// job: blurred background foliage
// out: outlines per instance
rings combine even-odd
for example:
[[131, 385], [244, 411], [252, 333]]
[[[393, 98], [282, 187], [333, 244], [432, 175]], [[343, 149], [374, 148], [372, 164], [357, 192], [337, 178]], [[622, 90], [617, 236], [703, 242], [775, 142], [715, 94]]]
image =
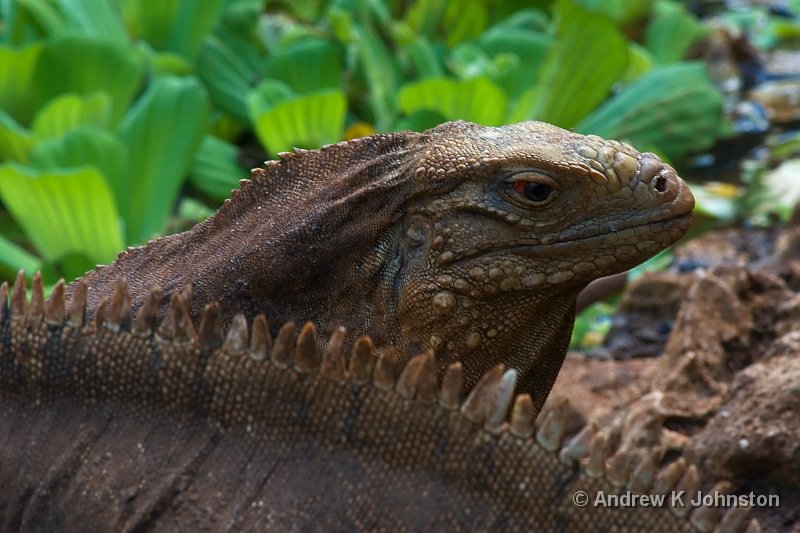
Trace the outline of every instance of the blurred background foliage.
[[[736, 116], [731, 113], [725, 80], [715, 75], [702, 51], [719, 31], [744, 33], [762, 50], [773, 49], [800, 36], [797, 2], [788, 2], [788, 15], [757, 6], [715, 14], [712, 22], [697, 17], [697, 3], [668, 0], [568, 0], [542, 1], [460, 0], [0, 0], [0, 278], [10, 279], [19, 268], [43, 271], [47, 282], [78, 277], [96, 264], [112, 262], [119, 250], [184, 228], [210, 215], [248, 173], [247, 169], [294, 147], [309, 148], [373, 133], [407, 129], [422, 130], [447, 120], [464, 119], [492, 126], [535, 118], [580, 132], [625, 140], [641, 150], [652, 150], [671, 162], [697, 166], [698, 155], [738, 135]], [[711, 220], [728, 220], [765, 211], [765, 202], [742, 201], [745, 189], [763, 187], [762, 174], [753, 170], [749, 181], [734, 185], [698, 184], [699, 210]], [[776, 143], [793, 154], [800, 141], [792, 137]]]

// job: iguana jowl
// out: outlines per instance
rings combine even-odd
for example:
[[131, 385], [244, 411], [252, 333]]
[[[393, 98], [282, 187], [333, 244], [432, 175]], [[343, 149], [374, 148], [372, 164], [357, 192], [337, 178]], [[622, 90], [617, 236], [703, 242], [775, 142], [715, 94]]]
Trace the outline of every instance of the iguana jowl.
[[622, 143], [572, 133], [545, 123], [527, 122], [496, 128], [455, 121], [421, 133], [405, 132], [373, 136], [312, 151], [299, 150], [256, 170], [216, 215], [183, 234], [152, 241], [147, 246], [122, 253], [116, 262], [86, 275], [90, 313], [95, 311], [121, 275], [128, 280], [135, 310], [153, 285], [162, 287], [164, 298], [190, 284], [194, 295], [190, 315], [197, 321], [205, 304], [218, 300], [224, 326], [240, 311], [249, 319], [266, 312], [271, 324], [314, 322], [326, 339], [339, 324], [356, 334], [370, 334], [378, 346], [401, 347], [400, 360], [426, 349], [435, 350], [439, 376], [454, 359], [463, 362], [467, 388], [500, 361], [520, 372], [520, 390], [531, 392], [540, 409], [561, 365], [571, 333], [576, 296], [591, 280], [630, 268], [678, 240], [690, 226], [693, 197], [682, 180], [653, 154], [643, 154]]

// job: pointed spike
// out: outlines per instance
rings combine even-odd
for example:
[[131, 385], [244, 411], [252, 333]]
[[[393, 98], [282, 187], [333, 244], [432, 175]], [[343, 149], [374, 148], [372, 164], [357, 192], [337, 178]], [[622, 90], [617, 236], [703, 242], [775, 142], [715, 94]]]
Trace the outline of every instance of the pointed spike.
[[373, 374], [373, 382], [376, 388], [386, 391], [391, 390], [395, 385], [394, 368], [395, 352], [392, 350], [384, 350], [379, 355]]
[[170, 300], [170, 311], [168, 319], [166, 320], [161, 329], [165, 331], [167, 337], [177, 342], [184, 342], [196, 340], [197, 335], [190, 317], [188, 306], [188, 302], [185, 298], [185, 292], [172, 293]]
[[429, 350], [423, 355], [423, 362], [418, 374], [417, 379], [416, 394], [417, 398], [425, 402], [431, 402], [435, 401], [438, 395], [438, 380], [436, 372], [436, 361], [433, 351]]
[[11, 301], [11, 314], [12, 318], [20, 318], [24, 316], [26, 311], [27, 303], [26, 285], [24, 271], [20, 270], [15, 280]]
[[484, 428], [491, 433], [496, 434], [502, 431], [510, 406], [517, 380], [517, 372], [513, 369], [509, 369], [503, 375], [495, 397], [494, 405], [491, 406]]
[[461, 408], [462, 414], [471, 421], [478, 423], [484, 422], [491, 407], [504, 372], [504, 366], [500, 364], [487, 371], [471, 391]]
[[210, 351], [214, 350], [223, 345], [225, 339], [223, 335], [218, 302], [209, 302], [204, 308], [200, 323], [198, 330], [198, 337], [200, 345]]
[[461, 404], [461, 399], [463, 388], [463, 367], [460, 361], [456, 361], [448, 366], [443, 377], [440, 393], [440, 397], [439, 402], [442, 407], [449, 410], [456, 410]]
[[70, 302], [69, 311], [68, 325], [74, 328], [79, 328], [84, 325], [86, 316], [87, 290], [87, 286], [84, 280], [82, 279], [78, 281]]
[[561, 447], [566, 427], [566, 414], [568, 402], [564, 397], [555, 400], [550, 408], [545, 415], [543, 420], [536, 433], [536, 439], [542, 447], [553, 453]]
[[602, 433], [596, 433], [592, 439], [589, 455], [589, 459], [587, 464], [585, 470], [587, 476], [595, 479], [600, 478], [605, 475], [606, 457], [606, 436]]
[[0, 287], [0, 321], [3, 321], [8, 315], [8, 284], [5, 280]]
[[[707, 533], [713, 531], [720, 521], [722, 516], [722, 507], [718, 505], [714, 505], [708, 506], [704, 505], [695, 509], [690, 516], [690, 522], [700, 531]], [[711, 490], [709, 494], [716, 498], [718, 494], [723, 496], [730, 492], [731, 485], [727, 480], [716, 484]]]
[[534, 419], [534, 411], [535, 409], [532, 398], [528, 393], [519, 395], [515, 399], [514, 406], [512, 410], [511, 418], [510, 431], [515, 437], [526, 439], [532, 436], [535, 428]]
[[62, 324], [64, 320], [66, 309], [65, 286], [63, 278], [58, 281], [58, 282], [52, 289], [50, 297], [45, 306], [45, 320], [50, 324]]
[[653, 488], [653, 493], [657, 495], [666, 495], [672, 491], [680, 480], [686, 469], [686, 463], [685, 458], [681, 457], [660, 470], [655, 480]]
[[745, 533], [762, 533], [763, 529], [759, 521], [754, 517], [748, 524], [746, 530], [745, 528]]
[[95, 327], [99, 329], [106, 322], [109, 311], [111, 296], [106, 296], [100, 303], [97, 308], [94, 320]]
[[597, 431], [597, 426], [595, 422], [591, 422], [583, 427], [559, 452], [559, 458], [564, 464], [571, 465], [589, 455], [593, 439]]
[[272, 339], [268, 327], [267, 318], [262, 314], [258, 314], [253, 322], [252, 327], [251, 339], [249, 352], [251, 359], [259, 361], [266, 359], [271, 351], [272, 345]]
[[243, 313], [237, 313], [233, 318], [222, 348], [228, 355], [243, 355], [248, 345], [248, 329], [246, 317]]
[[633, 466], [636, 462], [636, 457], [633, 452], [627, 451], [620, 451], [609, 459], [606, 466], [606, 479], [615, 487], [620, 488], [625, 486], [629, 480]]
[[348, 373], [352, 382], [356, 384], [363, 384], [369, 382], [374, 364], [374, 347], [371, 338], [367, 336], [362, 336], [357, 339], [353, 345], [351, 357], [348, 368]]
[[409, 399], [413, 399], [415, 395], [418, 375], [423, 362], [424, 355], [421, 354], [414, 357], [408, 362], [402, 370], [395, 386], [395, 388], [402, 397]]
[[662, 449], [657, 448], [650, 451], [638, 465], [633, 469], [628, 485], [628, 489], [641, 494], [646, 493], [652, 488], [658, 471], [658, 466], [663, 454]]
[[319, 369], [321, 358], [319, 350], [319, 343], [317, 331], [315, 325], [311, 322], [306, 322], [300, 332], [294, 352], [295, 366], [297, 370], [306, 373], [310, 373]]
[[33, 280], [30, 306], [28, 311], [29, 317], [36, 318], [43, 316], [44, 312], [44, 306], [45, 302], [43, 281], [41, 273], [37, 271], [34, 275]]
[[108, 319], [105, 323], [106, 327], [114, 331], [119, 331], [121, 327], [125, 326], [130, 322], [131, 306], [131, 302], [127, 282], [124, 277], [120, 277], [117, 281], [113, 295], [111, 300]]
[[743, 531], [747, 522], [747, 518], [749, 517], [752, 507], [749, 505], [736, 506], [729, 508], [722, 517], [716, 529], [721, 533], [725, 533], [732, 532], [737, 533]]
[[689, 465], [676, 487], [676, 491], [683, 491], [683, 494], [690, 495], [682, 501], [678, 500], [671, 503], [670, 508], [675, 515], [679, 517], [685, 517], [691, 509], [691, 501], [700, 488], [700, 484], [698, 471], [695, 465]]
[[279, 331], [272, 348], [271, 357], [271, 361], [280, 368], [288, 368], [292, 361], [292, 351], [294, 347], [295, 337], [295, 324], [292, 320], [282, 326]]
[[155, 329], [162, 295], [161, 288], [156, 286], [150, 289], [146, 295], [142, 304], [137, 313], [134, 323], [134, 332], [139, 334], [148, 335]]
[[343, 353], [343, 346], [346, 335], [346, 329], [340, 326], [336, 328], [330, 337], [324, 352], [320, 369], [320, 373], [327, 378], [339, 382], [346, 380], [347, 375]]

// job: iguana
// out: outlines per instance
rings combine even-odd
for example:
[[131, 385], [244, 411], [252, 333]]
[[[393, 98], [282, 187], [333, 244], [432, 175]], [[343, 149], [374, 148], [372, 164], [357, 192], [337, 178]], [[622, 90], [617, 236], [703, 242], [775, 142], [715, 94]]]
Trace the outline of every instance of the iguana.
[[[376, 360], [369, 337], [357, 338], [347, 364], [343, 355], [345, 331], [337, 327], [321, 352], [314, 323], [306, 323], [296, 339], [293, 323], [284, 324], [273, 341], [262, 314], [249, 327], [243, 314], [234, 314], [226, 339], [221, 334], [219, 305], [208, 304], [196, 331], [191, 322], [185, 292], [172, 293], [169, 315], [157, 326], [160, 290], [148, 291], [134, 320], [130, 314], [130, 298], [124, 281], [120, 280], [103, 318], [85, 323], [86, 284], [79, 283], [67, 308], [63, 283], [57, 285], [46, 303], [40, 275], [35, 277], [30, 304], [20, 275], [7, 305], [8, 285], [0, 286], [0, 528], [4, 531], [460, 531], [738, 531], [746, 524], [748, 507], [690, 507], [701, 485], [695, 468], [679, 459], [658, 472], [659, 450], [639, 459], [622, 453], [606, 458], [603, 434], [590, 425], [562, 447], [566, 418], [558, 405], [541, 417], [534, 436], [534, 405], [530, 395], [513, 396], [517, 372], [497, 365], [480, 379], [466, 400], [461, 400], [463, 364], [449, 363], [439, 386], [432, 351], [411, 360], [396, 378], [387, 351]], [[615, 497], [639, 498], [637, 505], [612, 506]], [[711, 491], [724, 492], [727, 486], [718, 483]]]
[[124, 251], [113, 264], [95, 270], [84, 277], [89, 313], [94, 314], [121, 275], [129, 281], [133, 308], [138, 310], [151, 287], [160, 285], [164, 299], [190, 284], [193, 296], [189, 315], [197, 322], [206, 303], [218, 301], [222, 325], [228, 326], [239, 311], [249, 320], [265, 312], [274, 328], [288, 322], [314, 322], [325, 341], [339, 325], [358, 335], [370, 335], [378, 347], [398, 346], [397, 364], [426, 349], [435, 350], [439, 377], [456, 359], [462, 363], [466, 388], [500, 362], [518, 371], [521, 391], [530, 392], [539, 411], [563, 361], [573, 325], [576, 295], [592, 280], [631, 268], [681, 238], [690, 226], [694, 199], [685, 183], [652, 153], [640, 153], [624, 143], [573, 133], [542, 122], [525, 122], [496, 128], [452, 121], [422, 133], [404, 132], [371, 136], [311, 151], [299, 150], [256, 170], [217, 214], [185, 233], [152, 241], [144, 247]]

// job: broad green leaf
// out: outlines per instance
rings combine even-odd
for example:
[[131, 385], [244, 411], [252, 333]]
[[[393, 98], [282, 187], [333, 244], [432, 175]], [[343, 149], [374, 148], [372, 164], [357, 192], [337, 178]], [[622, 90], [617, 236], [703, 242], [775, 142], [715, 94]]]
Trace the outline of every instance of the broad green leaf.
[[59, 13], [50, 3], [39, 0], [14, 0], [3, 5], [3, 14], [6, 26], [4, 30], [6, 42], [15, 45], [31, 43], [55, 34], [64, 27], [64, 23]]
[[4, 160], [8, 160], [26, 163], [29, 159], [29, 153], [35, 143], [34, 135], [30, 131], [16, 123], [17, 122], [0, 108], [0, 161]]
[[430, 77], [440, 77], [444, 75], [444, 70], [441, 59], [429, 40], [422, 36], [417, 36], [405, 47], [405, 51], [414, 70], [416, 79], [422, 79]]
[[110, 97], [105, 92], [97, 92], [86, 96], [70, 93], [53, 98], [35, 116], [32, 125], [33, 133], [40, 139], [61, 136], [77, 126], [86, 125], [92, 125], [102, 127], [108, 127], [111, 118], [112, 104]]
[[116, 207], [110, 191], [103, 177], [96, 168], [90, 167], [69, 170], [40, 172], [30, 168], [11, 163], [0, 166], [0, 194], [5, 205], [43, 258], [52, 262], [74, 254], [84, 255], [96, 263], [106, 263], [112, 260], [123, 246]]
[[328, 89], [342, 89], [342, 60], [336, 46], [324, 39], [306, 39], [284, 47], [267, 61], [265, 69], [265, 76], [282, 81], [288, 85], [295, 93], [302, 94]]
[[397, 122], [395, 131], [411, 130], [421, 132], [434, 127], [448, 120], [439, 113], [431, 110], [419, 110], [405, 117], [400, 118]]
[[690, 151], [700, 151], [712, 145], [716, 139], [720, 128], [722, 97], [710, 81], [703, 65], [699, 63], [679, 63], [655, 68], [626, 87], [581, 122], [575, 129], [582, 133], [593, 133], [604, 137], [625, 139], [635, 145], [656, 147], [670, 159], [677, 159]]
[[590, 11], [603, 14], [611, 19], [620, 27], [645, 17], [650, 9], [651, 0], [580, 0], [577, 2]]
[[203, 43], [197, 63], [197, 73], [207, 88], [212, 101], [220, 108], [243, 123], [249, 122], [248, 108], [246, 99], [256, 80], [263, 75], [263, 68], [258, 64], [247, 60], [247, 55], [239, 53], [239, 48], [244, 47], [244, 44], [235, 45], [225, 42], [214, 36], [209, 36]]
[[288, 85], [280, 80], [270, 79], [265, 79], [254, 89], [250, 93], [247, 97], [248, 111], [250, 117], [256, 117], [271, 110], [277, 105], [282, 102], [290, 100], [296, 96]]
[[99, 91], [105, 91], [111, 98], [113, 104], [112, 123], [116, 123], [129, 106], [133, 97], [139, 89], [144, 75], [144, 63], [141, 56], [132, 46], [85, 36], [69, 35], [48, 40], [37, 66], [32, 87], [33, 98], [39, 107], [55, 96], [69, 92], [87, 95]]
[[85, 35], [112, 40], [126, 40], [127, 36], [120, 10], [118, 6], [119, 2], [112, 0], [58, 0], [58, 5], [65, 18], [74, 27], [80, 28]]
[[208, 112], [208, 103], [206, 95], [198, 81], [193, 78], [179, 78], [164, 76], [155, 79], [144, 94], [135, 104], [121, 122], [119, 131], [136, 169], [127, 191], [119, 191], [123, 200], [120, 204], [120, 211], [126, 224], [126, 234], [128, 242], [141, 242], [161, 232], [174, 203], [178, 191], [204, 133]]
[[564, 128], [570, 128], [607, 97], [613, 84], [623, 73], [628, 60], [628, 49], [626, 40], [605, 16], [588, 12], [566, 1], [560, 0], [556, 6], [559, 22], [559, 37], [548, 52], [534, 88], [524, 94], [512, 117], [514, 121], [532, 118], [552, 123]]
[[481, 34], [486, 28], [489, 18], [487, 3], [483, 0], [462, 0], [458, 2], [448, 2], [442, 23], [446, 33], [446, 45], [451, 48], [461, 43], [474, 38]]
[[61, 137], [46, 140], [38, 143], [30, 153], [31, 164], [42, 170], [59, 170], [91, 165], [97, 167], [106, 179], [119, 206], [124, 201], [131, 171], [127, 149], [118, 136], [101, 128], [94, 126], [80, 126], [68, 132]]
[[498, 125], [504, 122], [506, 110], [506, 97], [502, 90], [488, 78], [480, 77], [467, 80], [456, 80], [445, 78], [430, 78], [405, 85], [400, 91], [397, 98], [402, 111], [408, 115], [420, 110], [428, 110], [440, 113], [448, 120], [462, 119], [490, 126]]
[[661, 0], [656, 3], [653, 12], [653, 16], [645, 31], [645, 45], [651, 52], [657, 63], [663, 64], [676, 62], [683, 58], [692, 44], [707, 32], [699, 20], [693, 15], [687, 11], [683, 5], [667, 0]]
[[307, 148], [318, 148], [325, 144], [336, 142], [341, 138], [347, 106], [346, 98], [343, 92], [336, 90], [331, 90], [305, 95], [280, 103], [268, 111], [254, 117], [255, 129], [261, 143], [273, 154], [290, 150], [294, 147]]
[[475, 42], [483, 51], [491, 56], [510, 54], [517, 58], [516, 67], [501, 74], [493, 79], [507, 91], [508, 97], [514, 99], [533, 86], [539, 74], [546, 55], [553, 42], [553, 36], [531, 30], [513, 27], [495, 27], [488, 30]]
[[12, 279], [19, 270], [24, 270], [29, 276], [42, 269], [42, 263], [40, 259], [19, 246], [0, 234], [0, 277], [7, 279]]
[[232, 189], [238, 188], [240, 180], [248, 174], [238, 163], [238, 149], [235, 145], [213, 136], [205, 136], [195, 157], [190, 172], [190, 183], [219, 202], [229, 197]]
[[28, 125], [35, 110], [34, 103], [31, 98], [30, 94], [35, 68], [43, 47], [41, 43], [37, 43], [21, 48], [12, 48], [4, 46], [0, 47], [0, 65], [4, 65], [0, 70], [0, 108], [10, 115], [20, 124]]
[[137, 18], [135, 24], [141, 33], [140, 37], [146, 41], [155, 49], [174, 52], [192, 58], [196, 56], [204, 39], [213, 26], [219, 15], [222, 4], [222, 0], [160, 0], [156, 2], [149, 0], [132, 0], [134, 5], [130, 8]]

